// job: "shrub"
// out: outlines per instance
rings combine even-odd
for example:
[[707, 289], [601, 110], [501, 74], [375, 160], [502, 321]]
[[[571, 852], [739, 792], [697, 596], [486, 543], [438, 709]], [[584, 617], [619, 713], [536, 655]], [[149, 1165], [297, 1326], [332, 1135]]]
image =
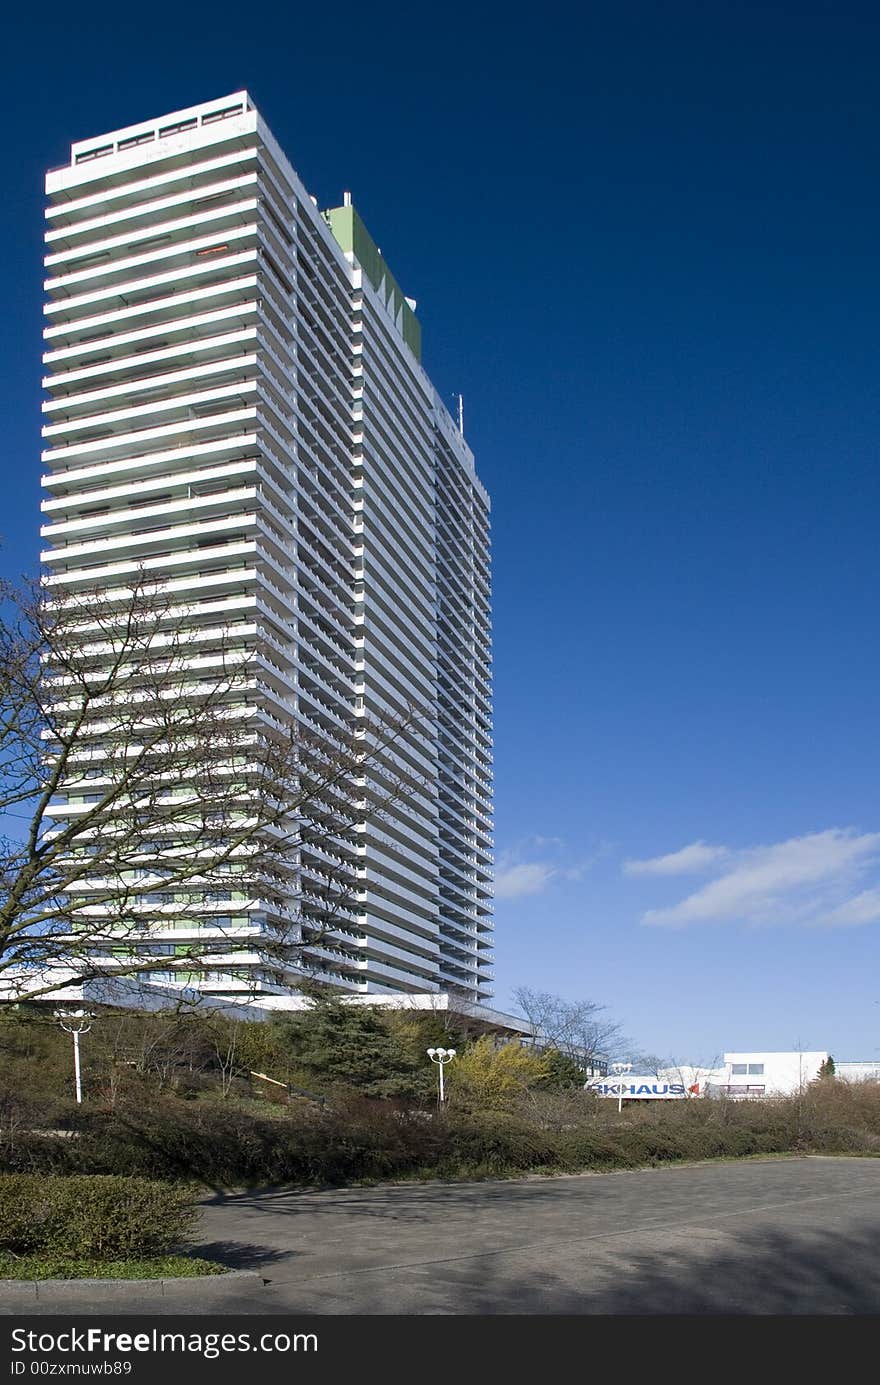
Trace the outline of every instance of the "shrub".
[[530, 1089], [548, 1081], [551, 1069], [545, 1059], [514, 1041], [497, 1047], [490, 1036], [484, 1036], [468, 1046], [456, 1059], [448, 1079], [450, 1103], [484, 1111], [489, 1109], [504, 1110], [514, 1106]]
[[[468, 1177], [556, 1169], [636, 1168], [663, 1162], [805, 1151], [880, 1154], [880, 1083], [858, 1087], [838, 1081], [819, 1084], [802, 1096], [763, 1102], [693, 1101], [623, 1108], [577, 1091], [548, 1092], [539, 1087], [527, 1089], [514, 1111], [459, 1107], [452, 1099], [444, 1110], [424, 1109], [417, 1104], [336, 1091], [324, 1107], [301, 1099], [279, 1107], [208, 1096], [189, 1101], [173, 1094], [121, 1093], [111, 1110], [87, 1104], [70, 1113], [68, 1138], [33, 1128], [31, 1112], [10, 1105], [4, 1130], [0, 1130], [0, 1167], [25, 1173], [115, 1175], [236, 1187], [272, 1184], [339, 1186], [359, 1181], [413, 1176]], [[0, 1198], [0, 1218], [10, 1236], [15, 1214]], [[78, 1180], [97, 1188], [99, 1179]]]
[[520, 1117], [506, 1112], [489, 1110], [474, 1114], [452, 1114], [437, 1125], [444, 1145], [438, 1160], [441, 1170], [483, 1171], [492, 1172], [523, 1171], [534, 1168], [558, 1166], [560, 1156], [559, 1141], [551, 1132], [543, 1130]]
[[218, 1263], [191, 1256], [174, 1255], [141, 1259], [112, 1260], [102, 1259], [77, 1259], [45, 1254], [22, 1256], [0, 1251], [0, 1279], [34, 1280], [57, 1279], [162, 1279], [199, 1277], [225, 1273], [224, 1267]]
[[55, 1256], [107, 1259], [163, 1254], [177, 1247], [186, 1237], [197, 1217], [194, 1190], [170, 1184], [113, 1176], [39, 1176], [31, 1174], [0, 1174], [0, 1251], [19, 1253], [43, 1252]]
[[631, 1168], [645, 1162], [644, 1152], [632, 1130], [611, 1131], [593, 1126], [571, 1128], [562, 1138], [562, 1156], [567, 1167], [575, 1170], [597, 1168]]

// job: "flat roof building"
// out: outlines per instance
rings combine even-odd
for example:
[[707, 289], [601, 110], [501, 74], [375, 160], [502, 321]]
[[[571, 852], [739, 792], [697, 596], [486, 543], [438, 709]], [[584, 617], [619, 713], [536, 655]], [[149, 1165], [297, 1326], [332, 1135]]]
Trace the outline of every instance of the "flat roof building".
[[827, 1061], [828, 1053], [823, 1051], [781, 1051], [777, 1052], [724, 1052], [724, 1065], [708, 1080], [715, 1093], [737, 1098], [792, 1095], [819, 1076], [822, 1065]]
[[[347, 195], [339, 207], [320, 212], [248, 95], [241, 91], [72, 144], [68, 163], [48, 174], [42, 561], [51, 585], [82, 598], [123, 590], [145, 571], [168, 597], [206, 673], [219, 641], [259, 669], [247, 715], [321, 739], [360, 721], [405, 720], [413, 705], [425, 710], [385, 756], [416, 788], [402, 805], [341, 829], [331, 851], [303, 842], [295, 895], [252, 898], [234, 884], [183, 911], [145, 866], [141, 893], [130, 891], [140, 924], [139, 950], [156, 961], [146, 981], [182, 981], [207, 993], [286, 995], [305, 972], [345, 991], [369, 996], [453, 993], [477, 1005], [492, 997], [492, 822], [489, 503], [467, 444], [422, 367], [420, 323]], [[99, 753], [85, 782], [70, 780], [52, 808], [59, 825], [86, 811], [102, 784]], [[351, 898], [328, 931], [306, 903], [323, 897], [331, 859]], [[234, 956], [180, 973], [172, 958], [220, 935], [238, 941]], [[287, 962], [267, 961], [261, 941], [284, 933], [300, 939]], [[93, 949], [113, 965], [112, 929]]]

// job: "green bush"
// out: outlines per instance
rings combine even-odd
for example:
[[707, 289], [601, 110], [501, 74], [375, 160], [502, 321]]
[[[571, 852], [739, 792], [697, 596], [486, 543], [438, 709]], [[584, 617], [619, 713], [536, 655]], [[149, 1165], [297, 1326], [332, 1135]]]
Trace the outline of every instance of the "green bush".
[[576, 1127], [566, 1132], [561, 1139], [562, 1156], [566, 1166], [572, 1170], [600, 1168], [631, 1168], [645, 1162], [643, 1150], [632, 1137], [633, 1131], [625, 1130], [615, 1132], [591, 1125]]
[[152, 1182], [144, 1179], [97, 1175], [81, 1176], [41, 1176], [30, 1174], [0, 1174], [0, 1251], [24, 1254], [39, 1252], [71, 1258], [109, 1259], [163, 1254], [178, 1247], [190, 1231], [197, 1217], [195, 1191], [172, 1184]]
[[[476, 1177], [552, 1170], [627, 1169], [675, 1161], [803, 1152], [880, 1154], [880, 1083], [860, 1088], [837, 1081], [819, 1084], [802, 1096], [763, 1102], [698, 1101], [617, 1108], [580, 1093], [530, 1091], [517, 1110], [424, 1109], [417, 1104], [336, 1091], [324, 1107], [301, 1099], [281, 1107], [216, 1097], [185, 1100], [175, 1093], [120, 1095], [113, 1109], [87, 1103], [67, 1114], [68, 1137], [33, 1128], [30, 1114], [10, 1105], [5, 1133], [0, 1129], [0, 1168], [34, 1174], [115, 1175], [232, 1187], [267, 1185], [339, 1186], [360, 1181], [414, 1177]], [[11, 1236], [16, 1217], [0, 1196], [0, 1220]], [[46, 1201], [44, 1216], [50, 1221], [52, 1204]], [[83, 1180], [97, 1188], [99, 1179]]]
[[157, 1279], [192, 1278], [225, 1273], [223, 1265], [192, 1256], [172, 1255], [157, 1258], [116, 1260], [98, 1259], [72, 1259], [61, 1256], [44, 1254], [22, 1256], [0, 1251], [0, 1279], [27, 1280], [66, 1279]]
[[489, 1110], [478, 1113], [454, 1113], [438, 1122], [440, 1145], [434, 1156], [442, 1170], [455, 1170], [462, 1165], [465, 1171], [492, 1172], [524, 1171], [535, 1168], [558, 1167], [560, 1160], [559, 1140], [555, 1135], [530, 1123], [522, 1117], [503, 1111]]

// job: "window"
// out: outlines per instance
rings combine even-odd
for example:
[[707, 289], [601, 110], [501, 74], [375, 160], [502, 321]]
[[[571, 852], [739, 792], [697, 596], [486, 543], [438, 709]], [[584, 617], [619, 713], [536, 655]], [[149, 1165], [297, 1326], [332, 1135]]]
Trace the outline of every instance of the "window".
[[153, 141], [155, 138], [155, 132], [151, 131], [140, 135], [134, 136], [118, 142], [117, 148], [119, 152]]
[[747, 1075], [748, 1071], [748, 1064], [735, 1064], [737, 1063], [731, 1065], [731, 1071], [732, 1075]]
[[196, 127], [197, 123], [197, 119], [193, 117], [159, 129], [159, 137], [162, 138], [190, 130]]
[[748, 1066], [748, 1075], [764, 1075], [764, 1063], [750, 1063]]
[[203, 115], [202, 120], [203, 125], [227, 118], [240, 115], [243, 109], [241, 105], [225, 108]]
[[95, 148], [85, 152], [80, 153], [75, 156], [75, 163], [80, 164], [87, 161], [105, 156], [112, 153], [114, 149], [114, 145], [110, 144], [105, 146]]

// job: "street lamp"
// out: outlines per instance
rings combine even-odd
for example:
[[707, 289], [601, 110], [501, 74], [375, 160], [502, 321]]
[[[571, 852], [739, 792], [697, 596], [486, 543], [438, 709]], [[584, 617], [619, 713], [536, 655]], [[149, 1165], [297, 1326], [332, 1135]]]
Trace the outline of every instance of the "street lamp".
[[616, 1062], [611, 1064], [612, 1071], [617, 1075], [618, 1081], [618, 1112], [622, 1112], [623, 1087], [622, 1076], [632, 1070], [633, 1063]]
[[74, 1052], [74, 1068], [76, 1100], [78, 1104], [82, 1104], [82, 1093], [79, 1040], [81, 1034], [90, 1032], [92, 1016], [84, 1010], [69, 1012], [56, 1012], [56, 1017], [59, 1021], [61, 1028], [72, 1035]]
[[428, 1048], [427, 1054], [433, 1063], [438, 1066], [439, 1086], [439, 1102], [442, 1106], [445, 1099], [444, 1082], [444, 1065], [451, 1061], [456, 1055], [456, 1050], [441, 1048]]

